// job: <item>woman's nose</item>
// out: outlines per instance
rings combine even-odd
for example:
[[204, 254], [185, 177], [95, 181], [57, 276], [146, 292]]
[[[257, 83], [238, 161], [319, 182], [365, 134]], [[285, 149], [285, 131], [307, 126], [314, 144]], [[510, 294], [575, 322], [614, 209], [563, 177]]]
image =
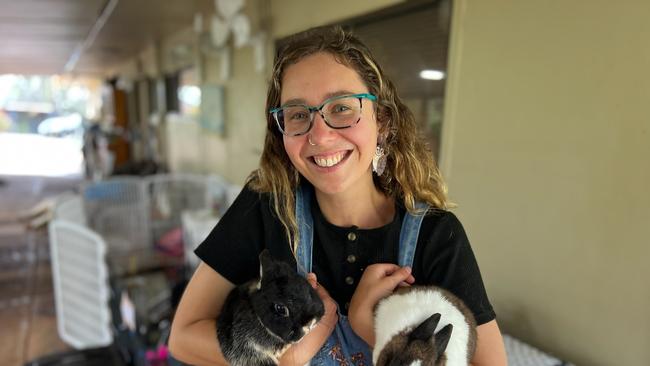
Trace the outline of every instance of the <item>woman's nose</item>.
[[327, 125], [321, 113], [315, 112], [314, 119], [311, 131], [308, 133], [312, 135], [310, 139], [314, 144], [318, 145], [326, 142], [333, 137], [334, 128], [333, 129]]

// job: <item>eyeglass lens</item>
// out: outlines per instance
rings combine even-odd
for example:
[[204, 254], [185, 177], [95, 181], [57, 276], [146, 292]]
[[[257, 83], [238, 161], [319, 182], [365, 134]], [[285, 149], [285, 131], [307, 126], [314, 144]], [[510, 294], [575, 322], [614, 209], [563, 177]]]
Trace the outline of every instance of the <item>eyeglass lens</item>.
[[[361, 100], [357, 97], [347, 97], [333, 100], [323, 105], [320, 110], [327, 124], [333, 128], [344, 128], [352, 126], [359, 120], [361, 111]], [[297, 135], [305, 133], [309, 130], [314, 117], [315, 110], [302, 105], [297, 105], [293, 106], [285, 106], [274, 115], [284, 133], [288, 135]]]

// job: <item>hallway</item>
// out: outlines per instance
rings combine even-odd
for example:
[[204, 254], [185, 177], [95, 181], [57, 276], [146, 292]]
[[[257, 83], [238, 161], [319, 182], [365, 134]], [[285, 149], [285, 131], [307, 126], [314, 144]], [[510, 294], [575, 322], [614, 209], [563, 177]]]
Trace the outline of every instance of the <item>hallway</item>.
[[35, 228], [28, 227], [29, 220], [21, 219], [21, 214], [34, 207], [44, 199], [75, 188], [79, 183], [81, 178], [77, 176], [62, 177], [14, 176], [0, 175], [0, 325], [0, 366], [17, 366], [41, 356], [70, 348], [59, 339], [57, 332], [52, 281], [49, 258], [47, 231], [45, 224]]

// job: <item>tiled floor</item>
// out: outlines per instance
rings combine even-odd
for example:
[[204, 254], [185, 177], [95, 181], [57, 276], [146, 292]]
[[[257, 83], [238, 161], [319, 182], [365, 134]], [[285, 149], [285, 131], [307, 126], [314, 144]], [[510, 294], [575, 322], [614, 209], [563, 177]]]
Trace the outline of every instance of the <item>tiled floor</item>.
[[74, 188], [79, 184], [79, 178], [52, 178], [0, 176], [0, 365], [5, 366], [23, 365], [27, 361], [51, 353], [69, 349], [57, 335], [53, 292], [49, 258], [47, 232], [44, 227], [29, 228], [26, 220], [21, 220], [19, 216], [46, 198]]

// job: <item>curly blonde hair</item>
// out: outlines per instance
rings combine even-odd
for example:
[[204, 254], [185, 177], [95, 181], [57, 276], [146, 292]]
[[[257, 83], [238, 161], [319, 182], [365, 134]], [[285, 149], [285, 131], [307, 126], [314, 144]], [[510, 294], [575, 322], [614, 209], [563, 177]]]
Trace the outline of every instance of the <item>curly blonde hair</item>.
[[333, 55], [338, 62], [357, 71], [371, 93], [377, 96], [375, 111], [380, 128], [379, 133], [382, 145], [387, 153], [386, 171], [380, 176], [373, 175], [376, 187], [388, 196], [403, 204], [409, 212], [417, 214], [416, 201], [427, 202], [432, 209], [448, 209], [447, 190], [432, 154], [418, 130], [413, 114], [400, 99], [392, 82], [387, 78], [367, 47], [358, 39], [339, 26], [313, 28], [289, 37], [276, 55], [266, 101], [267, 128], [264, 147], [259, 168], [248, 177], [248, 184], [253, 190], [270, 194], [274, 211], [283, 226], [294, 256], [299, 244], [298, 228], [295, 213], [295, 191], [302, 178], [290, 161], [283, 144], [283, 136], [277, 128], [269, 110], [280, 105], [281, 81], [286, 68], [315, 53], [324, 52]]

